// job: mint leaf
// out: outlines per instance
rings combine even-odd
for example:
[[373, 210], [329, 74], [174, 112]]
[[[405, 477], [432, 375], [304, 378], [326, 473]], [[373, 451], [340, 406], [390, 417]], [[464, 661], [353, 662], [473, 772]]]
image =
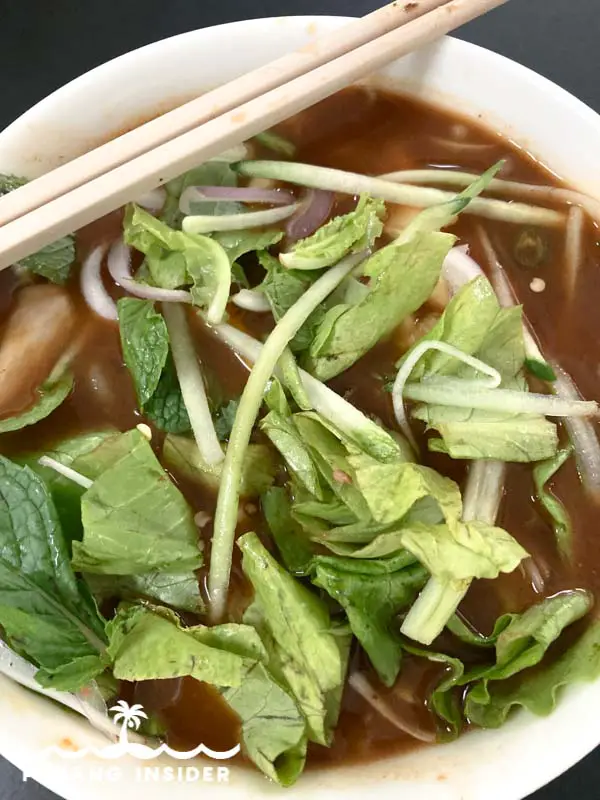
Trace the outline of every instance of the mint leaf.
[[0, 174], [0, 197], [28, 183], [28, 179], [12, 175]]
[[9, 645], [40, 668], [39, 679], [46, 686], [60, 688], [75, 691], [104, 669], [104, 623], [83, 585], [78, 582], [70, 566], [68, 554], [57, 513], [48, 490], [40, 478], [29, 467], [21, 467], [0, 456], [0, 622]]
[[[66, 236], [48, 245], [37, 252], [21, 260], [19, 264], [34, 273], [40, 275], [57, 284], [64, 284], [69, 277], [71, 268], [75, 260], [75, 242], [73, 236]], [[0, 175], [0, 197], [28, 183], [27, 179], [11, 175]]]
[[144, 407], [144, 415], [159, 429], [166, 433], [177, 434], [186, 433], [191, 430], [191, 426], [188, 414], [183, 398], [172, 356], [169, 354], [155, 391], [151, 398], [147, 401]]
[[169, 351], [169, 339], [166, 324], [161, 314], [155, 311], [153, 302], [130, 297], [118, 299], [117, 305], [119, 321], [119, 330], [124, 361], [132, 377], [139, 405], [142, 409], [156, 391]]
[[126, 453], [99, 475], [82, 499], [83, 541], [73, 543], [73, 565], [78, 571], [105, 574], [121, 575], [144, 574], [159, 570], [163, 572], [184, 572], [197, 569], [203, 564], [198, 542], [198, 534], [191, 510], [156, 458], [149, 443], [142, 434], [135, 430], [120, 437]]
[[364, 561], [326, 556], [316, 556], [313, 562], [314, 574], [313, 583], [326, 591], [345, 610], [352, 631], [361, 644], [384, 685], [392, 687], [400, 671], [402, 648], [398, 630], [397, 616], [404, 609], [410, 606], [428, 579], [428, 573], [409, 553], [405, 552], [389, 559]]
[[15, 431], [36, 423], [49, 416], [54, 410], [60, 406], [73, 389], [73, 376], [69, 371], [56, 380], [48, 378], [36, 391], [38, 398], [32, 407], [16, 416], [0, 419], [0, 434]]
[[222, 404], [216, 411], [214, 421], [215, 427], [219, 440], [223, 442], [228, 441], [233, 425], [239, 404], [239, 399], [234, 399]]

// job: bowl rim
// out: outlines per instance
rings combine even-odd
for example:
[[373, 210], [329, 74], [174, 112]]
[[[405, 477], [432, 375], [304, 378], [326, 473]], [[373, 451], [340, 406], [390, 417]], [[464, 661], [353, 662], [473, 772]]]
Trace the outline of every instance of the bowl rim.
[[[56, 102], [65, 100], [73, 89], [92, 87], [100, 78], [109, 78], [136, 61], [175, 43], [193, 42], [207, 33], [236, 29], [243, 30], [247, 36], [259, 36], [265, 24], [282, 20], [292, 26], [308, 26], [315, 22], [338, 26], [353, 18], [333, 15], [299, 15], [287, 17], [269, 17], [250, 20], [241, 20], [175, 35], [143, 46], [111, 59], [63, 85], [42, 99], [0, 132], [0, 152], [7, 138], [18, 138], [20, 132], [47, 114], [51, 117]], [[461, 40], [446, 36], [440, 45], [474, 53], [501, 71], [510, 74], [509, 81], [528, 78], [540, 92], [553, 94], [555, 104], [600, 130], [600, 116], [583, 102], [552, 81], [506, 57], [486, 48]], [[521, 798], [551, 781], [586, 755], [600, 743], [600, 723], [586, 736], [578, 738], [578, 744], [561, 753], [549, 764], [522, 780], [507, 775], [508, 795], [505, 786], [499, 794], [492, 787], [488, 796], [492, 800], [502, 798]], [[68, 798], [88, 796], [77, 788], [77, 794], [72, 794], [72, 787], [62, 782], [58, 783], [30, 767], [29, 759], [36, 756], [19, 745], [19, 738], [0, 730], [0, 751], [4, 756], [52, 789]], [[447, 794], [441, 786], [424, 795], [429, 800], [437, 797], [454, 800], [459, 797], [453, 791]], [[593, 684], [579, 686], [569, 692], [572, 697], [584, 695], [592, 697]], [[522, 724], [534, 731], [536, 721], [525, 712], [521, 712]], [[377, 762], [385, 773], [387, 762]], [[7, 679], [0, 676], [0, 686], [4, 686]], [[474, 742], [479, 736], [470, 734]], [[338, 793], [326, 795], [333, 798]], [[585, 708], [585, 701], [579, 707]], [[452, 749], [454, 745], [443, 746]], [[300, 793], [304, 794], [300, 783]]]

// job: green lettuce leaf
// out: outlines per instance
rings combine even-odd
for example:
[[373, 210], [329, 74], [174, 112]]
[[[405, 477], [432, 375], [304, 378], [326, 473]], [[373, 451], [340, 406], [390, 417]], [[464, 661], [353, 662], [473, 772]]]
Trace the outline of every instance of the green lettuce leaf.
[[551, 519], [559, 551], [567, 560], [571, 560], [573, 555], [573, 534], [571, 521], [567, 510], [560, 500], [545, 486], [554, 476], [566, 461], [570, 458], [574, 451], [574, 447], [570, 445], [559, 450], [554, 457], [540, 463], [534, 467], [533, 474], [537, 497], [540, 503]]
[[153, 572], [140, 575], [120, 575], [86, 574], [86, 581], [98, 603], [116, 598], [131, 601], [143, 598], [160, 603], [180, 611], [185, 611], [199, 615], [203, 614], [206, 610], [200, 591], [198, 579], [194, 572]]
[[482, 522], [475, 521], [450, 525], [425, 525], [421, 523], [415, 523], [408, 528], [386, 536], [394, 537], [400, 546], [406, 548], [434, 575], [442, 580], [459, 581], [474, 578], [495, 578], [502, 572], [512, 572], [528, 554], [511, 535], [502, 529]]
[[292, 577], [273, 559], [255, 534], [250, 533], [238, 538], [238, 544], [243, 553], [242, 568], [255, 590], [254, 611], [260, 615], [272, 639], [272, 645], [281, 674], [292, 692], [307, 721], [309, 737], [312, 741], [325, 745], [330, 744], [339, 713], [342, 692], [347, 668], [350, 638], [334, 627], [325, 603]]
[[260, 428], [267, 436], [283, 457], [290, 472], [313, 495], [319, 499], [323, 499], [324, 495], [319, 471], [311, 455], [310, 450], [300, 434], [291, 416], [284, 416], [276, 411], [270, 411], [260, 422]]
[[128, 447], [127, 452], [98, 476], [82, 498], [82, 518], [84, 533], [82, 542], [73, 542], [73, 565], [78, 571], [105, 574], [120, 575], [144, 574], [158, 570], [166, 572], [182, 572], [199, 568], [202, 564], [202, 555], [199, 549], [198, 534], [191, 510], [156, 458], [149, 443], [139, 431], [134, 430], [121, 436], [123, 446]]
[[22, 467], [0, 456], [0, 624], [9, 645], [41, 669], [36, 677], [43, 686], [75, 691], [104, 670], [106, 663], [104, 622], [84, 585], [77, 580], [70, 566], [67, 546], [50, 493], [38, 475], [26, 466]]
[[305, 363], [305, 368], [321, 380], [327, 380], [347, 369], [427, 300], [439, 279], [442, 263], [455, 240], [451, 234], [430, 233], [419, 234], [403, 245], [388, 245], [372, 255], [364, 265], [363, 272], [370, 279], [369, 292], [363, 300], [355, 305], [338, 305], [330, 309], [321, 322]]
[[489, 412], [477, 409], [468, 409], [448, 406], [422, 405], [413, 412], [412, 416], [425, 422], [428, 430], [435, 430], [442, 438], [429, 439], [428, 446], [431, 451], [447, 453], [452, 459], [492, 459], [509, 462], [533, 462], [553, 457], [559, 443], [556, 425], [540, 415]]
[[175, 434], [186, 433], [191, 430], [191, 425], [186, 407], [183, 398], [172, 355], [169, 353], [155, 391], [144, 407], [144, 415], [160, 430], [166, 433]]
[[[178, 209], [178, 205], [181, 195], [186, 188], [193, 186], [208, 186], [231, 187], [237, 186], [237, 175], [227, 162], [217, 161], [209, 161], [168, 182], [165, 186], [168, 197], [176, 201], [172, 204]], [[191, 213], [209, 215], [241, 213], [244, 209], [243, 205], [237, 202], [224, 200], [216, 201], [205, 200], [191, 203]], [[173, 222], [165, 221], [173, 227], [179, 227], [183, 216], [180, 211], [174, 218]]]
[[[170, 434], [165, 438], [163, 449], [163, 459], [169, 468], [212, 491], [217, 492], [220, 483], [222, 463], [214, 467], [208, 466], [203, 460], [194, 439]], [[256, 497], [266, 491], [273, 483], [278, 465], [271, 449], [264, 444], [250, 444], [246, 450], [239, 490], [241, 497]]]
[[132, 377], [139, 404], [142, 408], [155, 393], [169, 353], [169, 338], [166, 324], [161, 314], [155, 311], [153, 302], [130, 297], [118, 299], [117, 304], [121, 344], [125, 363]]
[[289, 269], [311, 270], [320, 269], [334, 265], [349, 253], [355, 253], [372, 247], [375, 241], [383, 231], [382, 219], [385, 214], [385, 202], [362, 195], [355, 210], [347, 214], [335, 217], [310, 236], [295, 243], [290, 251], [280, 254], [281, 263]]
[[225, 624], [210, 628], [199, 626], [184, 629], [174, 615], [162, 610], [136, 606], [120, 608], [114, 621], [110, 623], [110, 652], [114, 659], [114, 675], [125, 680], [163, 679], [173, 677], [190, 676], [210, 684], [219, 690], [223, 698], [239, 716], [242, 728], [242, 742], [245, 753], [267, 776], [285, 786], [291, 785], [303, 769], [306, 752], [306, 724], [295, 702], [283, 686], [273, 678], [268, 669], [268, 654], [256, 631], [248, 625]]
[[[592, 607], [593, 599], [589, 593], [583, 590], [574, 590], [557, 594], [526, 610], [523, 614], [516, 616], [498, 636], [496, 642], [496, 664], [491, 667], [473, 671], [465, 677], [465, 683], [476, 681], [470, 688], [465, 700], [465, 715], [472, 721], [485, 727], [493, 727], [499, 711], [494, 699], [502, 696], [508, 684], [502, 684], [505, 680], [540, 663], [548, 650], [566, 628], [586, 615]], [[500, 704], [500, 709], [508, 711], [511, 704]], [[529, 678], [523, 676], [521, 686], [526, 685]], [[556, 667], [556, 663], [549, 666], [550, 671]]]
[[450, 479], [442, 476], [433, 469], [412, 463], [381, 464], [366, 456], [350, 456], [349, 461], [353, 468], [358, 487], [366, 501], [375, 521], [385, 525], [394, 523], [400, 520], [418, 503], [427, 498], [432, 498], [438, 507], [442, 518], [450, 522], [458, 521], [462, 513], [462, 501], [458, 485]]
[[281, 241], [283, 237], [283, 232], [275, 229], [247, 229], [243, 230], [218, 232], [213, 234], [213, 238], [223, 247], [229, 258], [231, 264], [233, 264], [242, 256], [250, 252], [259, 251], [261, 252]]
[[126, 211], [124, 221], [124, 236], [126, 243], [145, 254], [145, 263], [154, 284], [162, 288], [171, 289], [192, 284], [191, 290], [192, 300], [195, 305], [206, 308], [216, 303], [221, 311], [225, 308], [231, 284], [231, 269], [229, 259], [223, 247], [210, 237], [187, 234], [173, 229], [136, 205], [129, 205]]
[[72, 391], [74, 379], [72, 373], [66, 372], [57, 378], [50, 377], [36, 390], [37, 398], [32, 407], [16, 416], [0, 419], [0, 434], [15, 431], [36, 423], [47, 417], [60, 406]]
[[396, 619], [399, 612], [411, 605], [420, 589], [426, 584], [428, 572], [406, 551], [390, 559], [366, 561], [323, 556], [317, 556], [313, 561], [314, 574], [313, 582], [328, 593], [345, 610], [352, 631], [361, 644], [384, 685], [392, 686], [398, 676], [400, 669], [402, 650]]
[[314, 548], [301, 527], [293, 517], [291, 511], [291, 503], [286, 489], [282, 487], [272, 487], [261, 496], [261, 506], [268, 527], [280, 554], [283, 562], [289, 572], [295, 575], [305, 575], [312, 560]]
[[546, 665], [520, 675], [518, 681], [501, 682], [489, 684], [485, 690], [481, 689], [469, 699], [465, 710], [468, 717], [474, 724], [486, 728], [496, 728], [504, 723], [513, 707], [520, 706], [537, 715], [546, 716], [555, 709], [560, 690], [565, 686], [597, 680], [600, 676], [600, 620], [591, 623], [580, 637], [562, 654]]

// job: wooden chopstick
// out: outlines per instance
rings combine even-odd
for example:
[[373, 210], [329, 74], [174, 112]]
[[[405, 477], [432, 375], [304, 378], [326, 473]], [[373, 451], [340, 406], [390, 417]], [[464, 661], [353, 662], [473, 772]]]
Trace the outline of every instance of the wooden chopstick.
[[[180, 134], [38, 207], [6, 224], [0, 230], [0, 269], [4, 268], [62, 236], [87, 224], [202, 162], [276, 124], [388, 64], [397, 58], [426, 44], [470, 20], [502, 4], [508, 0], [451, 0], [427, 13], [368, 41], [336, 58], [289, 81], [269, 90], [197, 127]], [[85, 169], [87, 155], [78, 159], [81, 169]], [[11, 201], [12, 193], [1, 200]]]
[[448, 2], [448, 0], [420, 0], [416, 2], [393, 2], [333, 32], [318, 38], [301, 48], [242, 76], [122, 135], [55, 169], [12, 194], [9, 202], [4, 198], [0, 198], [0, 226], [146, 152], [299, 76], [353, 50], [369, 41], [409, 22]]

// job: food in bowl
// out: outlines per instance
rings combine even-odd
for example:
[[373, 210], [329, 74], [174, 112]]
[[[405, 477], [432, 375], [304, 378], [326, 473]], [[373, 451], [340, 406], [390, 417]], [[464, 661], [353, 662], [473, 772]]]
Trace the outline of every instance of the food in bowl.
[[[495, 133], [423, 103], [357, 86], [204, 165], [2, 273], [3, 310], [0, 492], [3, 504], [0, 625], [22, 675], [29, 662], [39, 686], [86, 696], [96, 707], [123, 700], [144, 706], [145, 730], [181, 749], [229, 750], [241, 742], [243, 757], [283, 787], [294, 783], [305, 766], [366, 760], [503, 723], [515, 705], [547, 714], [564, 684], [598, 676], [600, 631], [594, 613], [600, 453], [595, 426], [597, 381], [593, 270], [597, 269], [597, 201], [561, 186], [547, 169]], [[1, 191], [15, 189], [22, 179], [4, 176]]]

